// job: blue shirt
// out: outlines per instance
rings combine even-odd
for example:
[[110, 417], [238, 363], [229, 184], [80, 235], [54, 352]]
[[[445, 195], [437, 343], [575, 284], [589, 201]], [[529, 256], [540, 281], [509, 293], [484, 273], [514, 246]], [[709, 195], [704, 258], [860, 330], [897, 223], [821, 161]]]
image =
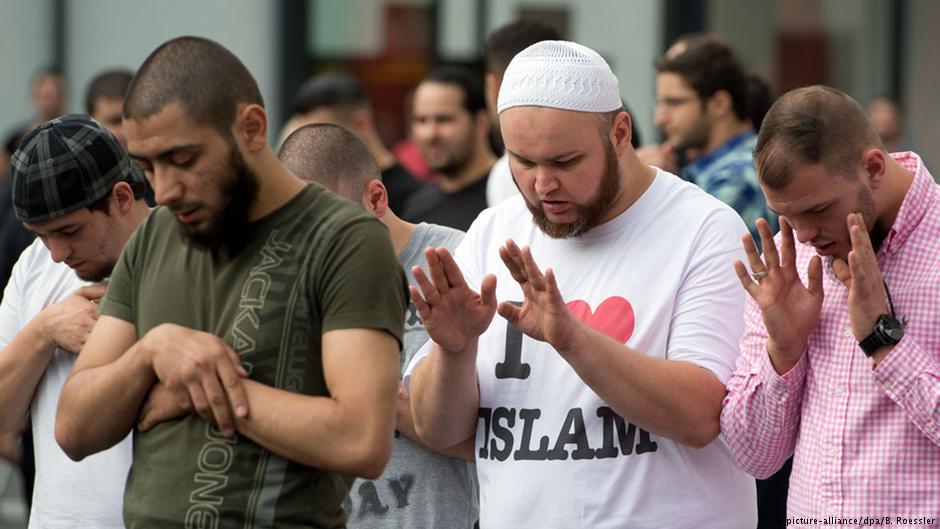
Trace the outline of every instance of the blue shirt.
[[752, 156], [758, 140], [755, 131], [749, 130], [731, 138], [717, 149], [697, 159], [682, 171], [682, 178], [695, 183], [708, 193], [728, 204], [741, 216], [760, 248], [760, 240], [755, 223], [758, 218], [765, 218], [775, 234], [778, 230], [778, 219], [767, 207], [765, 198], [760, 188]]

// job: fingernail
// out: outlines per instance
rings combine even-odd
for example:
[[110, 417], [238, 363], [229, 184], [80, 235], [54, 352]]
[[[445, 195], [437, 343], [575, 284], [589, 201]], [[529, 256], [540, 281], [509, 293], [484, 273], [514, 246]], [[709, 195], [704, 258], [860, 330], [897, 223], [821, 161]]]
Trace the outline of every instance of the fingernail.
[[238, 406], [236, 410], [236, 415], [240, 417], [245, 417], [247, 414], [247, 409], [246, 407], [242, 405], [243, 406]]

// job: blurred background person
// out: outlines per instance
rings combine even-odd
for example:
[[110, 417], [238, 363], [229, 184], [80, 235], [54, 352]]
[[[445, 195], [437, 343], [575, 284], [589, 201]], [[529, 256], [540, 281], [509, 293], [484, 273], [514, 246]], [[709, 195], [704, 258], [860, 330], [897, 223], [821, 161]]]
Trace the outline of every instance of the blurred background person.
[[[768, 209], [758, 181], [753, 159], [757, 138], [749, 116], [749, 98], [748, 75], [731, 48], [723, 39], [701, 36], [686, 41], [684, 50], [679, 53], [668, 53], [656, 62], [656, 83], [657, 99], [655, 120], [666, 136], [666, 142], [658, 149], [693, 153], [694, 159], [679, 172], [682, 178], [694, 183], [732, 207], [743, 219], [756, 240], [758, 236], [755, 222], [759, 218], [765, 218], [776, 230], [776, 218]], [[657, 160], [653, 157], [643, 159], [653, 166]]]
[[295, 97], [292, 116], [282, 132], [282, 140], [295, 130], [305, 125], [322, 123], [339, 125], [356, 134], [365, 143], [380, 169], [382, 181], [387, 190], [389, 206], [394, 212], [400, 212], [408, 198], [424, 186], [396, 158], [388, 149], [379, 136], [369, 102], [362, 84], [354, 77], [345, 73], [326, 73], [315, 76], [306, 82]]
[[67, 95], [64, 78], [61, 71], [55, 68], [45, 68], [35, 73], [30, 86], [30, 102], [34, 114], [30, 121], [17, 127], [6, 136], [4, 143], [8, 156], [11, 156], [18, 146], [18, 141], [13, 144], [14, 137], [20, 137], [40, 124], [59, 116], [65, 112]]
[[867, 111], [870, 122], [882, 141], [887, 151], [892, 152], [910, 151], [914, 150], [905, 136], [904, 127], [904, 114], [900, 104], [896, 99], [887, 95], [881, 95], [872, 100], [868, 105]]
[[415, 93], [412, 117], [413, 137], [431, 168], [443, 176], [436, 186], [426, 188], [416, 193], [410, 198], [402, 212], [402, 217], [409, 222], [425, 222], [443, 225], [465, 231], [486, 206], [486, 184], [489, 173], [496, 159], [489, 140], [491, 122], [486, 109], [482, 83], [476, 75], [463, 68], [451, 66], [435, 70], [420, 83]]
[[407, 92], [402, 102], [402, 114], [405, 118], [406, 128], [406, 136], [394, 144], [391, 150], [394, 156], [399, 160], [401, 164], [419, 180], [423, 182], [433, 184], [439, 181], [442, 176], [430, 168], [421, 151], [413, 139], [412, 112], [415, 90], [416, 86]]
[[762, 76], [751, 73], [747, 75], [748, 91], [748, 117], [755, 132], [759, 132], [764, 117], [776, 99], [776, 93], [771, 85]]
[[120, 69], [103, 71], [90, 82], [86, 91], [85, 100], [85, 112], [101, 124], [114, 135], [122, 146], [126, 148], [126, 139], [123, 131], [122, 118], [124, 99], [127, 89], [133, 77], [133, 71]]
[[[118, 141], [122, 147], [126, 148], [126, 137], [123, 130], [123, 110], [125, 95], [133, 77], [133, 72], [125, 69], [115, 69], [104, 71], [95, 76], [89, 84], [85, 94], [85, 112], [105, 127]], [[151, 207], [156, 205], [152, 187], [145, 180], [145, 202]]]

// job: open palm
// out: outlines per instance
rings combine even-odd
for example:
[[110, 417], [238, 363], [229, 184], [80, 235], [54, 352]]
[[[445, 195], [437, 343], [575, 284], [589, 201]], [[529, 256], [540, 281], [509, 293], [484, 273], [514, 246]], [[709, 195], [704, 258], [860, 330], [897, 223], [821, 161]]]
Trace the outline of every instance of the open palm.
[[496, 282], [495, 277], [491, 275], [485, 277], [481, 285], [481, 292], [477, 293], [468, 286], [458, 266], [446, 248], [428, 248], [425, 252], [430, 279], [419, 266], [411, 269], [419, 288], [410, 287], [411, 296], [430, 338], [446, 351], [456, 352], [466, 350], [488, 328], [496, 310], [495, 288]]
[[519, 283], [524, 295], [524, 301], [521, 307], [505, 302], [500, 304], [499, 313], [522, 332], [534, 339], [547, 342], [560, 352], [565, 352], [570, 348], [578, 321], [573, 316], [566, 305], [559, 290], [552, 269], [547, 269], [544, 274], [540, 271], [534, 260], [528, 247], [520, 250], [514, 242], [510, 240], [500, 250], [500, 256], [515, 280]]
[[781, 216], [781, 249], [779, 255], [768, 225], [762, 219], [757, 222], [764, 251], [763, 260], [758, 253], [753, 240], [749, 235], [745, 237], [744, 245], [751, 269], [757, 275], [766, 272], [760, 279], [754, 280], [741, 261], [736, 261], [734, 266], [744, 288], [759, 306], [768, 336], [768, 350], [785, 358], [795, 361], [803, 351], [809, 334], [817, 325], [824, 296], [822, 286], [822, 265], [819, 256], [814, 256], [808, 266], [808, 286], [802, 283], [795, 265], [795, 245], [792, 229], [786, 219]]

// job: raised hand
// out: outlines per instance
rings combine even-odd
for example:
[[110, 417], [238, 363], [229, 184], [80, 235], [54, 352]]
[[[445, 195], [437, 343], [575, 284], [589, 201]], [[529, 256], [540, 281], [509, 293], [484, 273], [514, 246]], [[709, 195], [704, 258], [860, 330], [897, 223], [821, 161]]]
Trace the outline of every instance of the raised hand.
[[44, 334], [50, 342], [63, 349], [77, 353], [80, 353], [98, 317], [98, 308], [97, 304], [106, 291], [106, 284], [99, 283], [81, 288], [59, 302], [45, 308], [41, 314], [44, 330]]
[[808, 336], [817, 324], [824, 296], [822, 285], [822, 263], [818, 255], [812, 257], [808, 266], [808, 286], [803, 284], [797, 272], [794, 236], [792, 228], [786, 218], [780, 216], [781, 246], [779, 255], [768, 224], [763, 218], [756, 221], [764, 253], [762, 259], [751, 236], [746, 234], [742, 239], [753, 275], [749, 274], [747, 269], [741, 261], [735, 261], [734, 267], [743, 287], [759, 306], [768, 336], [767, 349], [774, 366], [779, 373], [784, 373], [796, 364], [806, 346]]
[[482, 281], [480, 294], [474, 291], [467, 285], [458, 266], [446, 248], [426, 248], [425, 253], [430, 279], [419, 266], [412, 267], [412, 272], [419, 288], [410, 287], [411, 296], [417, 310], [431, 339], [447, 352], [458, 352], [467, 350], [488, 327], [496, 311], [496, 301], [495, 294], [496, 280], [494, 275], [487, 275]]
[[185, 409], [190, 406], [205, 420], [216, 425], [223, 434], [229, 436], [235, 432], [233, 416], [246, 417], [248, 413], [247, 398], [242, 380], [247, 374], [237, 354], [220, 338], [212, 334], [194, 330], [172, 324], [164, 324], [154, 328], [144, 336], [142, 345], [147, 351], [156, 376], [176, 398], [179, 407]]
[[580, 323], [570, 312], [558, 288], [553, 270], [548, 268], [543, 275], [533, 258], [529, 246], [520, 250], [513, 240], [508, 240], [498, 253], [513, 277], [521, 286], [524, 296], [523, 306], [519, 307], [507, 302], [501, 303], [498, 308], [499, 314], [525, 334], [537, 340], [548, 342], [563, 355], [572, 348], [575, 331]]
[[857, 340], [861, 341], [871, 333], [879, 316], [888, 312], [888, 306], [883, 279], [863, 216], [859, 212], [847, 215], [847, 225], [849, 230], [852, 248], [847, 257], [848, 262], [837, 258], [833, 263], [833, 269], [837, 277], [849, 290], [848, 307], [852, 331]]

